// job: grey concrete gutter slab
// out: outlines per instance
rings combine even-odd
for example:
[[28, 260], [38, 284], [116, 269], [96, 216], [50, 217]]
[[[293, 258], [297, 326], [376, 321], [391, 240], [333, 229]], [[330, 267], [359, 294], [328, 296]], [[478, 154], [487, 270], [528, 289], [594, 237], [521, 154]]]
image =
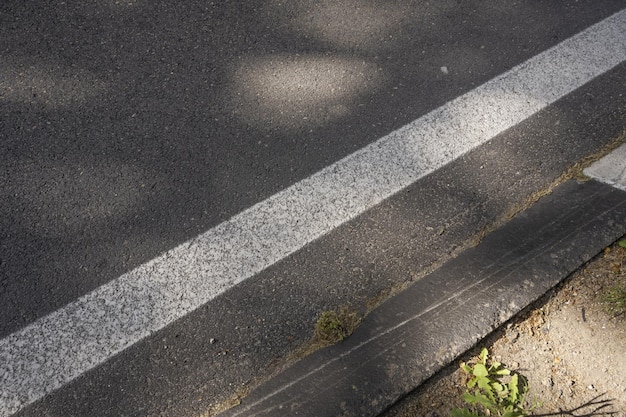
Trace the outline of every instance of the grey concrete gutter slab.
[[368, 316], [356, 332], [342, 343], [319, 351], [297, 363], [257, 388], [239, 406], [225, 412], [221, 416], [376, 416], [558, 283], [609, 244], [626, 232], [626, 193], [616, 188], [594, 181], [583, 183], [569, 181], [556, 188], [551, 194], [484, 239], [479, 245], [464, 252], [406, 290], [385, 302]]
[[626, 191], [626, 144], [624, 144], [583, 171], [585, 174], [600, 181]]

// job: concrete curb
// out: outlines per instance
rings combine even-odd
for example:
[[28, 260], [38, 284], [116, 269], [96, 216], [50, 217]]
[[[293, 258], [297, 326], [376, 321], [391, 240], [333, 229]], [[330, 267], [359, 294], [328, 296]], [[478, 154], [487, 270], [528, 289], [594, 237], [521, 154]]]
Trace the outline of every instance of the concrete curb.
[[620, 236], [626, 233], [626, 193], [616, 188], [594, 181], [583, 183], [569, 181], [556, 188], [554, 192], [487, 237], [477, 246], [466, 251], [408, 289], [387, 301], [369, 315], [359, 329], [343, 343], [318, 351], [255, 389], [239, 406], [225, 412], [221, 416], [376, 416], [535, 300]]
[[626, 191], [626, 142], [612, 152], [583, 171], [585, 174], [602, 182], [610, 185], [622, 190]]

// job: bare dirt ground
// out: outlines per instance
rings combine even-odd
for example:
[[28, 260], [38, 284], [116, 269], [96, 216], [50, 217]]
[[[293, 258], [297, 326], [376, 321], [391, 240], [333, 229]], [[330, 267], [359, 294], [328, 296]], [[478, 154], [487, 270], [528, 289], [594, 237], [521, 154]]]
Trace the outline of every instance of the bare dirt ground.
[[[494, 358], [527, 378], [530, 390], [526, 400], [531, 404], [540, 404], [531, 413], [535, 416], [605, 416], [626, 417], [626, 313], [617, 311], [615, 304], [607, 303], [607, 295], [618, 287], [626, 291], [626, 249], [615, 243], [528, 309], [489, 337], [459, 360], [467, 361], [476, 356], [482, 347], [486, 347]], [[460, 396], [465, 392], [464, 375], [456, 362], [440, 372], [387, 412], [383, 417], [448, 417], [452, 408], [465, 406]]]

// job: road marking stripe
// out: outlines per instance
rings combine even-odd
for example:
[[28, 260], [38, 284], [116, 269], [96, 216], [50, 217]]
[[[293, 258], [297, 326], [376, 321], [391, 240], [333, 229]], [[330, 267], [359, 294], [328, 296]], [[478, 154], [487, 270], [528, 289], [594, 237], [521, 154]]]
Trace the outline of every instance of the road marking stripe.
[[40, 319], [0, 341], [0, 416], [7, 416], [64, 385], [128, 347], [194, 310], [237, 284], [254, 275], [416, 181], [541, 110], [562, 97], [626, 60], [626, 13], [625, 9], [394, 132], [244, 211], [212, 229], [106, 284], [66, 306]]

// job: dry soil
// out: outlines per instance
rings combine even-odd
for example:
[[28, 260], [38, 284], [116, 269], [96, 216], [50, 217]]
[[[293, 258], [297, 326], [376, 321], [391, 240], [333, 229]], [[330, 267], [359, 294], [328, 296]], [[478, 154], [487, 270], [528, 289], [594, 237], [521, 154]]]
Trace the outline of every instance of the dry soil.
[[[527, 378], [530, 390], [527, 397], [528, 405], [540, 404], [531, 414], [535, 416], [605, 416], [626, 417], [626, 313], [613, 312], [606, 300], [607, 293], [616, 288], [626, 289], [626, 250], [615, 243], [532, 306], [486, 339], [473, 350], [458, 360], [468, 361], [476, 356], [482, 347], [487, 347], [493, 357]], [[464, 376], [456, 362], [440, 372], [387, 412], [383, 417], [448, 417], [452, 408], [465, 406], [461, 398], [465, 391]]]

